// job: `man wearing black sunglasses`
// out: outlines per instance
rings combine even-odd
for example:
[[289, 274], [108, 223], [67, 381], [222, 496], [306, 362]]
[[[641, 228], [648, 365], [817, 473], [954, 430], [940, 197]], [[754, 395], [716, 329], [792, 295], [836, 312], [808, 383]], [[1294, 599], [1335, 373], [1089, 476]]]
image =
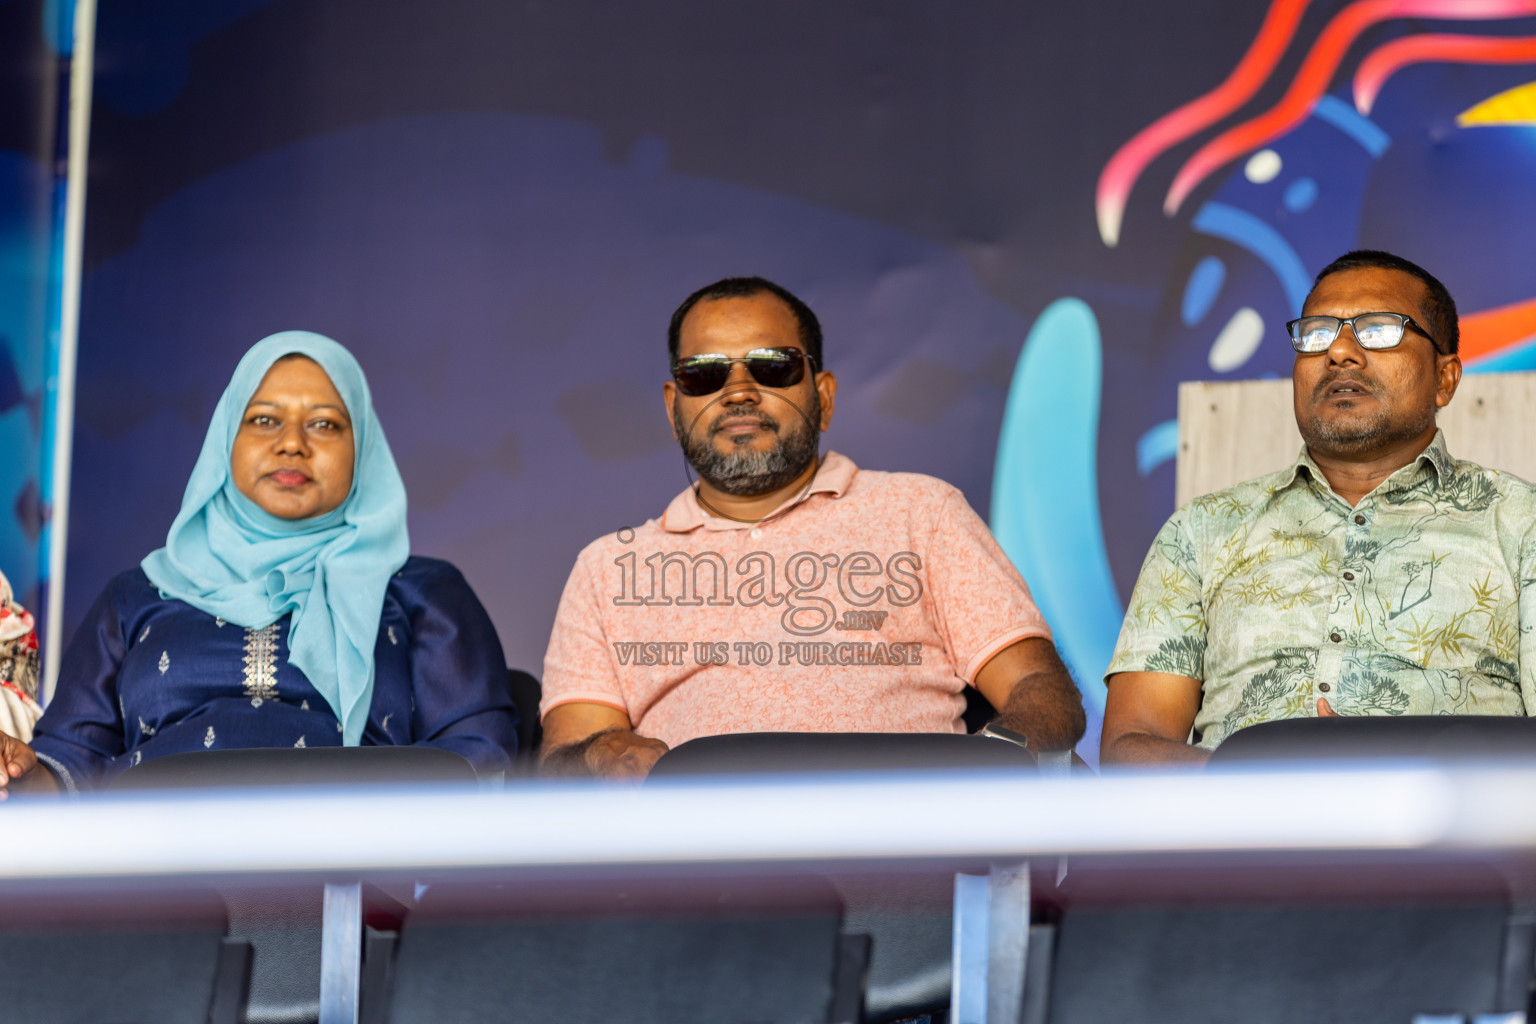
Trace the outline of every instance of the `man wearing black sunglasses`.
[[671, 379], [664, 384], [666, 415], [697, 480], [656, 521], [597, 540], [582, 553], [562, 596], [543, 675], [546, 773], [643, 776], [669, 747], [698, 736], [742, 732], [958, 732], [965, 684], [975, 685], [1002, 713], [1000, 723], [1036, 749], [1070, 749], [1085, 729], [1081, 699], [1021, 578], [958, 490], [932, 477], [862, 470], [836, 452], [819, 457], [819, 438], [832, 421], [838, 384], [822, 363], [821, 329], [813, 311], [788, 291], [762, 278], [731, 278], [698, 290], [676, 310], [668, 330]]
[[830, 425], [836, 397], [836, 377], [821, 367], [822, 341], [819, 321], [806, 305], [786, 289], [760, 278], [734, 283], [720, 282], [688, 298], [672, 316], [667, 338], [672, 378], [664, 384], [667, 412], [674, 434], [699, 478], [697, 497], [705, 509], [729, 519], [760, 520], [805, 486], [818, 468], [819, 434]]
[[1389, 253], [1360, 249], [1322, 269], [1298, 319], [1286, 324], [1294, 351], [1293, 405], [1304, 448], [1291, 468], [1200, 498], [1178, 510], [1159, 534], [1143, 566], [1107, 677], [1108, 691], [1101, 750], [1104, 762], [1202, 761], [1232, 731], [1271, 719], [1318, 715], [1529, 714], [1536, 706], [1536, 559], [1536, 488], [1518, 478], [1450, 457], [1435, 414], [1452, 400], [1461, 377], [1457, 309], [1445, 286], [1419, 266]]

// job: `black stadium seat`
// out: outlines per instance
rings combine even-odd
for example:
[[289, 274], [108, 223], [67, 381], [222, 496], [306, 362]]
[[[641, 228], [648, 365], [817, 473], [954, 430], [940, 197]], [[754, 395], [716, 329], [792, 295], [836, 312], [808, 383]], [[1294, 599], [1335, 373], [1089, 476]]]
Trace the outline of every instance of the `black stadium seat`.
[[218, 788], [253, 788], [271, 786], [329, 786], [333, 785], [476, 782], [474, 766], [454, 752], [427, 746], [360, 747], [266, 748], [187, 752], [144, 761], [123, 773], [109, 786], [113, 791]]
[[245, 941], [227, 939], [224, 902], [212, 891], [198, 889], [158, 892], [142, 889], [76, 886], [56, 893], [14, 883], [0, 887], [0, 1020], [42, 1024], [110, 1024], [133, 1021], [161, 1024], [236, 1024], [244, 1019], [244, 1001], [250, 973], [251, 949]]
[[1457, 760], [1536, 755], [1536, 719], [1513, 716], [1342, 716], [1336, 717], [1283, 719], [1254, 725], [1231, 734], [1215, 751], [1209, 763], [1214, 766], [1267, 761], [1311, 761], [1387, 757], [1425, 757], [1436, 760]]
[[[691, 776], [736, 774], [987, 769], [1037, 770], [1035, 760], [1027, 751], [1004, 740], [960, 734], [807, 733], [750, 733], [694, 739], [668, 752], [656, 764], [649, 778], [661, 781]], [[851, 926], [872, 936], [873, 947], [867, 998], [870, 1020], [887, 1020], [939, 1011], [948, 1004], [950, 990], [953, 872], [874, 878], [851, 875], [831, 879], [845, 897]]]
[[1042, 1014], [1026, 1015], [1026, 1024], [1125, 1024], [1177, 1021], [1187, 1024], [1289, 1024], [1296, 1021], [1348, 1021], [1363, 1024], [1405, 1024], [1420, 1014], [1446, 1014], [1458, 1020], [1527, 1010], [1536, 952], [1536, 922], [1516, 894], [1521, 886], [1503, 865], [1468, 851], [1398, 858], [1331, 851], [1325, 855], [1147, 858], [1137, 860], [1078, 858], [1050, 901], [1042, 951], [1051, 963], [1026, 981]]
[[529, 765], [535, 764], [542, 741], [542, 729], [539, 713], [539, 708], [542, 692], [540, 681], [529, 672], [508, 668], [509, 684], [514, 704], [519, 716], [517, 731], [518, 741], [518, 762]]
[[[1069, 910], [1059, 922], [1046, 1024], [1131, 1024], [1176, 1021], [1186, 1024], [1290, 1024], [1297, 1021], [1348, 1021], [1363, 1024], [1404, 1024], [1425, 1013], [1475, 1014], [1526, 1010], [1531, 966], [1529, 928], [1516, 932], [1507, 904], [1502, 901], [1429, 901], [1416, 905], [1258, 905], [1245, 907], [1188, 905]], [[1508, 958], [1510, 947], [1523, 949], [1523, 957]], [[1506, 958], [1521, 961], [1507, 971]]]
[[[458, 755], [438, 748], [403, 746], [399, 747], [269, 748], [189, 752], [146, 761], [126, 771], [109, 787], [116, 793], [216, 788], [303, 787], [373, 784], [445, 783], [475, 784], [474, 766]], [[227, 904], [231, 932], [254, 949], [245, 1024], [297, 1024], [318, 1019], [321, 984], [322, 886], [317, 881], [304, 885], [253, 887], [246, 885], [224, 887], [221, 894]]]
[[[1427, 1013], [1457, 1020], [1529, 1010], [1536, 945], [1536, 923], [1500, 865], [1445, 854], [1443, 859], [1397, 862], [1364, 856], [1355, 864], [1334, 859], [1314, 867], [1301, 855], [1231, 864], [1182, 863], [1153, 870], [1076, 860], [1061, 889], [1048, 970], [1029, 981], [1039, 1010], [1026, 1024], [1131, 1024], [1177, 1020], [1189, 1024], [1277, 1024], [1313, 1020], [1400, 1024]], [[1536, 723], [1524, 718], [1484, 716], [1384, 717], [1291, 718], [1252, 726], [1228, 737], [1208, 763], [1215, 770], [1261, 764], [1302, 766], [1363, 759], [1410, 758], [1442, 763], [1536, 754]]]
[[858, 1021], [868, 939], [841, 935], [842, 906], [835, 891], [822, 880], [795, 875], [739, 880], [695, 876], [683, 878], [506, 885], [432, 885], [404, 923], [390, 975], [364, 987], [362, 1019], [401, 1024], [477, 1024], [486, 1020], [555, 1021], [567, 1024], [804, 1024]]
[[229, 909], [230, 933], [250, 943], [253, 953], [249, 993], [244, 1024], [315, 1024], [319, 1016], [323, 927], [323, 885], [292, 883], [288, 885], [221, 885], [220, 893]]
[[924, 770], [951, 768], [1035, 768], [1035, 760], [1025, 749], [997, 739], [959, 734], [879, 733], [783, 733], [765, 732], [703, 737], [685, 742], [661, 757], [650, 774], [651, 779], [698, 775], [859, 771]]

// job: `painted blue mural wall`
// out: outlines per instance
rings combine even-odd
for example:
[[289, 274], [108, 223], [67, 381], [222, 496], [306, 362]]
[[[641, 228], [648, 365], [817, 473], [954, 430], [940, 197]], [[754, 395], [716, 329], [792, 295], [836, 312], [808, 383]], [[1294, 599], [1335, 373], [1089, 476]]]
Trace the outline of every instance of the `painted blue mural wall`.
[[[489, 5], [469, 0], [124, 0], [100, 12], [83, 307], [67, 619], [77, 621], [104, 582], [162, 542], [217, 393], [242, 350], [270, 331], [300, 327], [335, 335], [363, 359], [411, 495], [414, 548], [459, 563], [492, 612], [512, 663], [538, 671], [560, 588], [578, 550], [596, 535], [656, 515], [688, 479], [661, 410], [666, 317], [692, 288], [727, 274], [762, 273], [803, 294], [825, 321], [828, 365], [842, 381], [836, 420], [824, 443], [867, 466], [934, 473], [961, 487], [1026, 575], [1096, 713], [1120, 615], [1151, 537], [1172, 509], [1177, 382], [1286, 374], [1291, 354], [1282, 330], [1319, 266], [1356, 245], [1391, 248], [1433, 269], [1474, 319], [1473, 369], [1536, 364], [1519, 312], [1530, 302], [1536, 146], [1535, 10], [1514, 0], [1471, 21], [1449, 1], [1434, 17], [1345, 24], [1340, 0], [1180, 0], [1172, 4], [786, 0], [767, 9], [682, 0], [650, 5], [586, 0]], [[1497, 61], [1436, 52], [1404, 64], [1398, 42], [1448, 32], [1477, 37]]]
[[41, 615], [45, 605], [47, 530], [50, 506], [52, 435], [50, 388], [57, 344], [59, 267], [57, 237], [62, 187], [57, 159], [60, 76], [67, 72], [68, 45], [71, 4], [12, 1], [0, 4], [0, 195], [0, 565], [25, 607]]

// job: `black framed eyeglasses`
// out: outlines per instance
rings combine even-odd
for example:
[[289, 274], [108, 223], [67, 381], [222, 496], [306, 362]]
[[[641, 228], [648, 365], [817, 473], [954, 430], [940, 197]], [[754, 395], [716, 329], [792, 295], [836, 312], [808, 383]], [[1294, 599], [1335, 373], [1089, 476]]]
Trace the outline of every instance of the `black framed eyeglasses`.
[[1372, 312], [1355, 315], [1352, 319], [1322, 315], [1306, 316], [1290, 321], [1286, 324], [1294, 349], [1300, 353], [1319, 353], [1327, 350], [1338, 336], [1344, 325], [1350, 325], [1357, 342], [1362, 348], [1375, 351], [1393, 348], [1400, 344], [1406, 327], [1410, 326], [1430, 340], [1438, 353], [1439, 347], [1432, 335], [1408, 315], [1390, 312]]
[[704, 354], [673, 361], [672, 375], [680, 391], [691, 398], [715, 393], [723, 388], [736, 364], [744, 364], [755, 383], [765, 387], [785, 389], [803, 381], [808, 364], [814, 371], [814, 359], [801, 349], [792, 347], [756, 348], [742, 357], [732, 357], [722, 354]]

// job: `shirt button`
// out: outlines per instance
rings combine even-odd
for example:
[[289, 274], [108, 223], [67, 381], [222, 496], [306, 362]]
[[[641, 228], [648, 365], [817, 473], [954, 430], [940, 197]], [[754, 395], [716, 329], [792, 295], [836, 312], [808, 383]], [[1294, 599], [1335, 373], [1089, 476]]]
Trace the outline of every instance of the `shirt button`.
[[1330, 634], [1330, 640], [1335, 643], [1341, 642], [1341, 636], [1338, 632], [1334, 632]]
[[1355, 578], [1354, 574], [1350, 572], [1343, 572], [1343, 579], [1347, 581], [1353, 581]]
[[762, 537], [763, 531], [759, 528], [754, 527], [750, 532], [750, 536], [754, 539], [758, 539]]
[[1329, 683], [1323, 682], [1318, 685], [1318, 689], [1322, 692], [1328, 692], [1332, 689]]
[[1354, 517], [1354, 522], [1358, 525], [1364, 525], [1366, 522], [1366, 518], [1360, 514], [1356, 514]]

